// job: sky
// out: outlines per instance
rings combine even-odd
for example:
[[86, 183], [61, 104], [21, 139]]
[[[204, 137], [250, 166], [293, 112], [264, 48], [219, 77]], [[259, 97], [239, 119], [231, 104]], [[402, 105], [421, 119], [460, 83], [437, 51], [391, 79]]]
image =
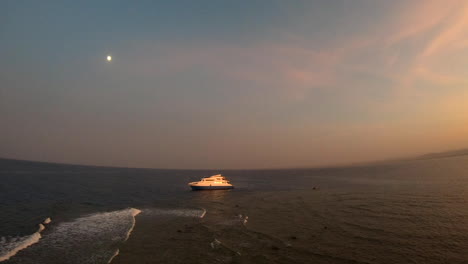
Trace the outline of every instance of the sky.
[[44, 161], [111, 166], [193, 169], [281, 168], [326, 166], [409, 156], [468, 147], [468, 2], [455, 0], [416, 0], [376, 1], [372, 0], [300, 1], [250, 0], [244, 1], [38, 1], [0, 0], [0, 157]]

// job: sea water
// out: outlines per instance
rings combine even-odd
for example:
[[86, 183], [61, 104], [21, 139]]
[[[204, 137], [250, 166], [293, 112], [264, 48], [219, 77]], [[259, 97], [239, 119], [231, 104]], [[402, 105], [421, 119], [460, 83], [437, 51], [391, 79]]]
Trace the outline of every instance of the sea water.
[[[267, 170], [164, 170], [92, 167], [7, 160], [0, 160], [0, 262], [5, 263], [468, 263], [468, 156], [392, 162], [368, 165], [328, 168]], [[186, 183], [221, 172], [235, 185], [235, 189], [222, 191], [191, 191]]]

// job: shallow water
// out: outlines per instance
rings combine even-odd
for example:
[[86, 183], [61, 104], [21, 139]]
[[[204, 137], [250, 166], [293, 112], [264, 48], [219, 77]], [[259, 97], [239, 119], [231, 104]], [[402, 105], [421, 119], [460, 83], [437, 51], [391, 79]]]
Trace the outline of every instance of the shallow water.
[[[122, 263], [468, 263], [468, 156], [399, 162], [376, 165], [319, 169], [208, 171], [127, 169], [62, 165], [4, 160], [0, 160], [0, 255], [11, 257], [2, 263]], [[222, 173], [235, 184], [236, 190], [191, 192], [185, 183], [216, 173]], [[48, 216], [52, 219], [32, 242], [22, 243], [38, 231], [38, 227]], [[12, 255], [12, 248], [22, 248]]]

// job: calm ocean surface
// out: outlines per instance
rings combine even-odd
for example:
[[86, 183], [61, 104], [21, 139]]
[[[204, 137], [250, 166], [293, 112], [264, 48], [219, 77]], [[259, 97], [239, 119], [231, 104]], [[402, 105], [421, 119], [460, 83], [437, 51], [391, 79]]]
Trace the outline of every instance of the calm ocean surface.
[[[0, 262], [9, 263], [214, 263], [468, 263], [468, 156], [408, 161], [366, 166], [314, 169], [256, 170], [162, 170], [92, 167], [5, 160], [0, 160]], [[233, 191], [191, 191], [186, 183], [221, 172], [237, 187]]]

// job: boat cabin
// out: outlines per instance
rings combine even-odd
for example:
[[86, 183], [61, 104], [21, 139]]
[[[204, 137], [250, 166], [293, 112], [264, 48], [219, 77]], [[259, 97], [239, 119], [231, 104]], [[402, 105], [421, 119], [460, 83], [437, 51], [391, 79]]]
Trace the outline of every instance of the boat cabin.
[[216, 175], [214, 175], [207, 178], [203, 178], [200, 180], [206, 182], [223, 183], [229, 183], [229, 181], [227, 181], [227, 179], [220, 174]]

